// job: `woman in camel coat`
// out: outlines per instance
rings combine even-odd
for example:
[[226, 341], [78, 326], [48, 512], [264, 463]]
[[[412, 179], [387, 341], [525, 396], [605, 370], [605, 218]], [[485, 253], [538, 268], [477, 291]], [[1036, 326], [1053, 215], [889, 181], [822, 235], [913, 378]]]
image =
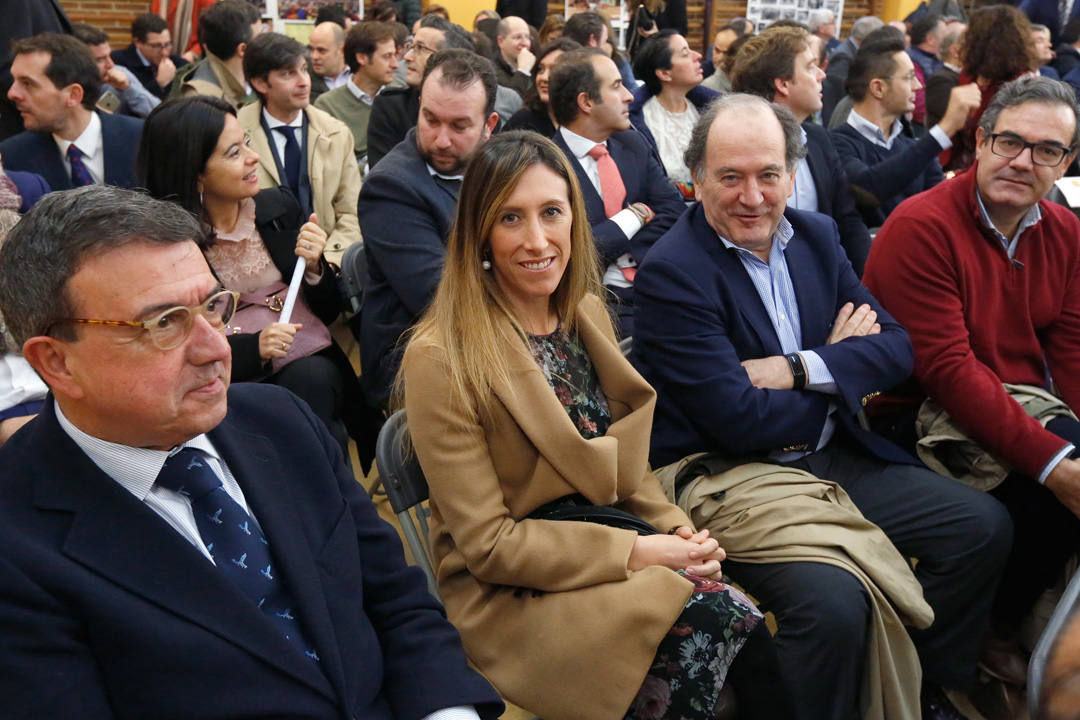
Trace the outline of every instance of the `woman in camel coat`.
[[[647, 463], [655, 393], [620, 353], [603, 302], [595, 296], [596, 260], [577, 183], [564, 155], [538, 134], [513, 132], [490, 140], [467, 169], [439, 292], [407, 347], [402, 368], [404, 402], [415, 449], [430, 485], [433, 552], [440, 591], [449, 616], [461, 632], [470, 660], [509, 700], [547, 719], [710, 717], [725, 675], [747, 717], [792, 716], [768, 632], [749, 599], [717, 581], [722, 551], [706, 532], [695, 533], [684, 513], [666, 500]], [[529, 518], [538, 508], [568, 496], [596, 506], [614, 506], [651, 523], [661, 534], [648, 536], [589, 522]]]

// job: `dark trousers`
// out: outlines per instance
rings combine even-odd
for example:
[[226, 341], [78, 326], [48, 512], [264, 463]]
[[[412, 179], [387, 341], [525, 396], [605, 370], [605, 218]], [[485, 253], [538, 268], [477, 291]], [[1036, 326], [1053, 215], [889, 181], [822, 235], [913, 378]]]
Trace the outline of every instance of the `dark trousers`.
[[[1080, 548], [1080, 520], [1071, 512], [1046, 488], [1030, 478], [1013, 472], [990, 493], [1005, 505], [1011, 515], [1015, 528], [1015, 540], [1003, 574], [1000, 588], [994, 604], [993, 615], [995, 626], [1003, 633], [1013, 633], [1042, 593], [1059, 579], [1064, 565]], [[1080, 423], [1068, 417], [1059, 417], [1051, 420], [1046, 427], [1050, 431], [1080, 448]], [[1080, 451], [1073, 451], [1072, 458], [1080, 457]]]
[[318, 353], [294, 360], [269, 378], [270, 382], [286, 388], [308, 403], [314, 414], [322, 420], [333, 437], [341, 445], [346, 459], [349, 458], [348, 444], [349, 436], [342, 418], [345, 393], [345, 383], [340, 371], [333, 361], [324, 354]]
[[617, 325], [617, 334], [620, 339], [633, 336], [633, 288], [623, 288], [612, 286], [603, 286], [611, 293], [607, 298], [608, 309], [614, 317]]
[[[974, 681], [977, 656], [987, 628], [992, 600], [1012, 541], [1011, 521], [1004, 507], [992, 497], [942, 477], [921, 466], [886, 463], [873, 457], [840, 432], [825, 449], [788, 464], [841, 485], [866, 518], [878, 525], [905, 557], [918, 558], [915, 574], [936, 617], [929, 629], [912, 633], [927, 682], [965, 691]], [[751, 564], [727, 561], [724, 570], [751, 593], [762, 608], [774, 612], [779, 628], [776, 640], [782, 663], [803, 720], [855, 720], [860, 717], [859, 702], [871, 611], [869, 598], [861, 583], [842, 569], [818, 563]]]

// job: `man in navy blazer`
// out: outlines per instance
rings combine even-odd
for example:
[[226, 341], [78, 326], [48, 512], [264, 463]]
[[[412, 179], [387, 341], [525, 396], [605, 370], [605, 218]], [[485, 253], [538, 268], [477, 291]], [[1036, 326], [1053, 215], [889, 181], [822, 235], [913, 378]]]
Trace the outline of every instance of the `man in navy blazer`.
[[[649, 142], [630, 125], [629, 108], [633, 96], [622, 84], [618, 68], [611, 59], [594, 47], [565, 52], [552, 70], [549, 93], [552, 110], [560, 127], [553, 140], [567, 155], [578, 177], [597, 250], [605, 270], [603, 281], [618, 300], [617, 310], [621, 336], [632, 336], [633, 288], [634, 273], [651, 245], [672, 225], [685, 208], [682, 198], [666, 175]], [[612, 162], [617, 170], [619, 186], [623, 189], [621, 200], [605, 197], [603, 162]], [[603, 150], [602, 157], [593, 157], [598, 148]]]
[[[205, 239], [197, 221], [177, 206], [126, 190], [93, 186], [47, 196], [17, 225], [0, 251], [0, 307], [25, 356], [52, 389], [42, 414], [17, 433], [1, 450], [4, 501], [0, 513], [0, 631], [6, 642], [0, 661], [0, 716], [13, 719], [51, 717], [258, 718], [496, 718], [503, 706], [487, 682], [468, 667], [460, 641], [417, 569], [407, 566], [395, 531], [383, 521], [345, 464], [340, 448], [308, 407], [289, 392], [270, 385], [229, 385], [230, 352], [223, 333], [237, 301], [212, 274], [197, 244]], [[269, 612], [262, 606], [268, 596], [286, 609]], [[237, 558], [236, 546], [254, 548]], [[196, 490], [209, 475], [210, 490]]]
[[[696, 128], [687, 155], [699, 201], [655, 244], [638, 271], [634, 355], [658, 395], [651, 446], [652, 466], [666, 466], [694, 453], [711, 452], [736, 464], [749, 457], [797, 468], [841, 485], [869, 521], [876, 523], [905, 557], [919, 557], [916, 576], [937, 619], [929, 629], [913, 634], [924, 672], [924, 717], [951, 717], [938, 711], [948, 703], [941, 688], [966, 690], [974, 683], [976, 662], [1000, 570], [1011, 540], [1011, 524], [1001, 505], [986, 495], [931, 473], [894, 445], [862, 428], [855, 417], [869, 398], [909, 376], [914, 360], [907, 333], [887, 314], [858, 280], [840, 245], [835, 221], [818, 214], [784, 208], [803, 149], [797, 120], [786, 109], [750, 95], [732, 94], [719, 100]], [[724, 568], [778, 618], [780, 658], [805, 719], [860, 717], [859, 695], [869, 611], [863, 586], [844, 570], [808, 561], [756, 564], [728, 561]]]
[[[15, 42], [12, 72], [14, 83], [7, 94], [22, 115], [26, 130], [0, 143], [0, 155], [6, 168], [39, 173], [53, 190], [62, 190], [89, 182], [127, 187], [134, 186], [134, 157], [141, 133], [142, 120], [100, 113], [94, 109], [101, 87], [100, 73], [87, 46], [71, 36], [44, 33]], [[72, 153], [77, 153], [77, 167], [73, 176]]]
[[421, 101], [417, 125], [372, 169], [361, 187], [358, 203], [358, 216], [368, 263], [358, 337], [362, 364], [361, 385], [372, 408], [386, 408], [404, 348], [400, 336], [417, 321], [433, 296], [441, 277], [446, 242], [455, 213], [463, 169], [478, 147], [489, 138], [499, 117], [494, 112], [496, 78], [490, 63], [467, 50], [450, 48], [436, 52], [428, 62], [421, 83]]

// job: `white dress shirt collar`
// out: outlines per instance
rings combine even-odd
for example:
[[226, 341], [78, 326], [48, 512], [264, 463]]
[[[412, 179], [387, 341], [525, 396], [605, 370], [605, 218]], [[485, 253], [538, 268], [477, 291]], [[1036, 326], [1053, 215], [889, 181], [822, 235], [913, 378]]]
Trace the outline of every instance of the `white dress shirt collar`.
[[848, 117], [847, 123], [858, 131], [867, 140], [886, 149], [891, 149], [893, 142], [902, 129], [902, 124], [899, 118], [895, 119], [887, 136], [882, 132], [881, 128], [874, 123], [860, 115], [853, 108]]

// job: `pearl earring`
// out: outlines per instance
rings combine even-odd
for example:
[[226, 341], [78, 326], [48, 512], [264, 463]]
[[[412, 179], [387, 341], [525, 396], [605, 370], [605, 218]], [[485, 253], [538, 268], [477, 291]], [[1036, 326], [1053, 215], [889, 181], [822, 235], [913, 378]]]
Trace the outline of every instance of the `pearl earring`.
[[491, 264], [490, 260], [484, 259], [481, 263], [483, 270], [487, 271], [491, 270], [492, 265]]

